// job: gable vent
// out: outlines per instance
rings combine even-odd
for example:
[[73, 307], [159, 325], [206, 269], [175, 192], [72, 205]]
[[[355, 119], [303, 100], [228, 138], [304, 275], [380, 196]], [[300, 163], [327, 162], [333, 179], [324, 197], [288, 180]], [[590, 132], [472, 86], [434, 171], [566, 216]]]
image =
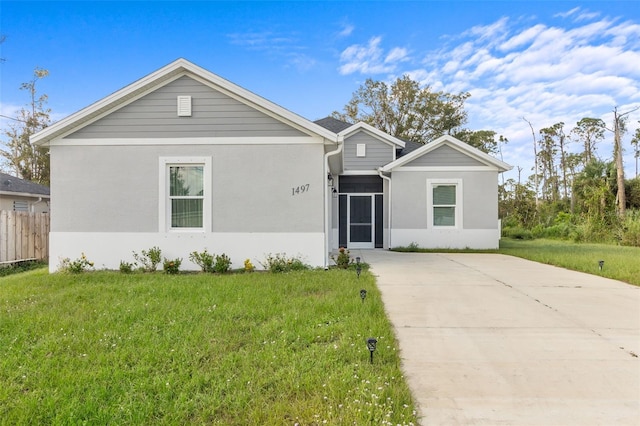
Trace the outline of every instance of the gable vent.
[[187, 117], [192, 115], [192, 111], [191, 96], [177, 96], [177, 115], [180, 117]]

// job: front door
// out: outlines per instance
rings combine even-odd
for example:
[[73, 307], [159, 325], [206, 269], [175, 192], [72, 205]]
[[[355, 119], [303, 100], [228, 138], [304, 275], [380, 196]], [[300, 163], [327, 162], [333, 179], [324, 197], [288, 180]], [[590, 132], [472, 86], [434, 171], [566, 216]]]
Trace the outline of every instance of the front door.
[[348, 210], [347, 214], [348, 218], [348, 248], [374, 248], [375, 241], [374, 238], [374, 195], [354, 195], [348, 194]]

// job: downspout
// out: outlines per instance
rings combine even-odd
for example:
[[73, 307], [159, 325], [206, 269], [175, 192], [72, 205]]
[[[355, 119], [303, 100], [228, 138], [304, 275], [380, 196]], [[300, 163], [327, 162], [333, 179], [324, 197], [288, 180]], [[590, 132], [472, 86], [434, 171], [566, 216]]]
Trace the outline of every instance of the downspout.
[[392, 246], [391, 241], [391, 223], [392, 225], [391, 216], [392, 209], [391, 194], [392, 189], [391, 181], [390, 177], [384, 175], [380, 168], [378, 169], [378, 173], [380, 177], [388, 182], [388, 249], [391, 249]]
[[41, 201], [42, 203], [42, 197], [39, 197], [37, 201], [31, 204], [31, 212], [34, 213], [35, 213], [35, 205], [40, 203]]
[[[333, 196], [326, 182], [324, 182], [324, 201], [325, 205], [324, 230], [325, 237], [324, 238], [324, 268], [327, 269], [329, 265], [329, 254], [330, 250], [329, 243], [329, 235], [331, 231], [329, 227], [329, 218], [331, 213], [330, 208], [330, 201], [329, 197]], [[336, 143], [338, 144], [338, 148], [325, 154], [324, 159], [324, 178], [325, 180], [330, 172], [329, 165], [329, 158], [342, 152], [344, 139], [343, 136], [338, 136]]]

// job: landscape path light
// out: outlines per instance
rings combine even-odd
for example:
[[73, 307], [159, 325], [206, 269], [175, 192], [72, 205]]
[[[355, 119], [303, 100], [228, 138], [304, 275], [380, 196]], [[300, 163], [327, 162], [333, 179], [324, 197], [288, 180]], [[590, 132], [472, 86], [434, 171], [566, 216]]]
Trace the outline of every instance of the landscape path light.
[[367, 341], [367, 347], [370, 353], [370, 363], [373, 364], [373, 355], [376, 349], [377, 341], [375, 338], [368, 338]]
[[362, 270], [360, 262], [360, 257], [356, 257], [356, 270], [357, 276], [359, 279]]
[[362, 299], [362, 303], [364, 303], [364, 301], [367, 295], [367, 290], [365, 289], [361, 289], [360, 292], [360, 298]]
[[604, 261], [605, 260], [599, 260], [598, 262], [599, 266], [599, 270], [602, 270], [603, 269]]

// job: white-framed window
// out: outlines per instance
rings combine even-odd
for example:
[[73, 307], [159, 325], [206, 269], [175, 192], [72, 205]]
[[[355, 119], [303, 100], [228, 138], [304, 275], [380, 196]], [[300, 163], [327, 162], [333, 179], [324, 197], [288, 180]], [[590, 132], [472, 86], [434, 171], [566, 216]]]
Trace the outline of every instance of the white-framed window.
[[160, 157], [160, 227], [161, 231], [209, 231], [211, 227], [211, 157]]
[[427, 210], [428, 226], [436, 228], [462, 228], [463, 201], [462, 196], [462, 179], [427, 179]]
[[356, 147], [356, 156], [359, 157], [365, 157], [366, 155], [366, 144], [357, 144]]

